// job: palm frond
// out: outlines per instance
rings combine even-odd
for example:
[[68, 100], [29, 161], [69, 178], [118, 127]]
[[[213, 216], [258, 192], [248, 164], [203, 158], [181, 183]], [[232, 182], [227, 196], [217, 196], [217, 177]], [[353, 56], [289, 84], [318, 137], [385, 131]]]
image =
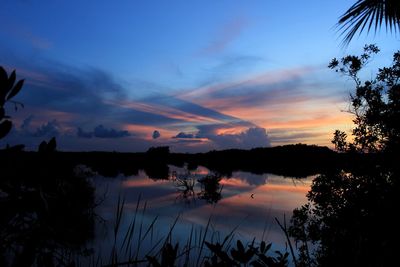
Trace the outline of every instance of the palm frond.
[[361, 33], [365, 30], [369, 33], [373, 27], [376, 31], [384, 25], [387, 31], [394, 33], [400, 31], [400, 0], [359, 0], [352, 6], [341, 16], [337, 25], [340, 31], [342, 32], [341, 35], [345, 34], [343, 42], [346, 46], [351, 41], [357, 32]]

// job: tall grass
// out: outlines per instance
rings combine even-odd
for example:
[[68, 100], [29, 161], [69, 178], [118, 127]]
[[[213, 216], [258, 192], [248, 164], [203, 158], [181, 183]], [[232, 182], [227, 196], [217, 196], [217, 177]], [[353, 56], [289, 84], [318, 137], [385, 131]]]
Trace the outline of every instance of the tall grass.
[[[174, 230], [180, 218], [179, 213], [175, 218], [168, 230], [163, 236], [159, 237], [154, 234], [157, 228], [158, 216], [155, 216], [150, 222], [146, 223], [144, 218], [146, 214], [147, 205], [146, 201], [142, 204], [141, 196], [139, 194], [133, 214], [130, 214], [131, 218], [127, 218], [128, 214], [124, 198], [119, 197], [117, 203], [115, 213], [115, 220], [113, 226], [113, 243], [108, 262], [104, 263], [104, 257], [99, 255], [93, 255], [90, 264], [92, 266], [114, 267], [119, 266], [148, 266], [157, 267], [188, 266], [288, 266], [288, 252], [271, 251], [272, 244], [267, 244], [265, 240], [256, 241], [255, 237], [251, 242], [245, 243], [235, 238], [235, 234], [240, 226], [234, 227], [227, 235], [223, 236], [212, 226], [212, 216], [209, 217], [206, 226], [197, 228], [192, 224], [185, 241], [179, 240], [174, 234]], [[123, 224], [123, 218], [128, 219], [128, 227], [124, 229]]]

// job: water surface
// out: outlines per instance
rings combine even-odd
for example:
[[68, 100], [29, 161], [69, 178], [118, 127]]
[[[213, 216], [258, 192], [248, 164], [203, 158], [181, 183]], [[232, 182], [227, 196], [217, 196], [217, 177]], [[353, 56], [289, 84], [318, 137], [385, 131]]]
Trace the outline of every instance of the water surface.
[[[150, 179], [142, 170], [136, 176], [109, 178], [99, 176], [94, 179], [98, 199], [103, 199], [102, 203], [97, 207], [96, 212], [105, 221], [97, 225], [97, 235], [95, 243], [103, 251], [110, 247], [113, 241], [116, 207], [119, 199], [125, 201], [123, 217], [119, 230], [119, 243], [123, 239], [136, 215], [136, 238], [143, 237], [147, 230], [150, 229], [145, 241], [140, 244], [141, 253], [145, 253], [159, 240], [165, 238], [173, 224], [172, 242], [186, 243], [193, 228], [197, 239], [201, 238], [209, 220], [208, 239], [221, 240], [234, 229], [234, 237], [245, 242], [251, 242], [254, 238], [258, 241], [272, 242], [276, 249], [285, 250], [286, 246], [283, 232], [278, 227], [275, 218], [283, 221], [284, 214], [289, 222], [293, 209], [306, 203], [306, 195], [310, 188], [312, 177], [297, 179], [269, 174], [260, 175], [244, 172], [234, 172], [231, 177], [216, 177], [205, 168], [200, 167], [190, 172], [184, 169], [171, 166], [169, 179]], [[208, 177], [208, 184], [204, 183], [204, 177]]]

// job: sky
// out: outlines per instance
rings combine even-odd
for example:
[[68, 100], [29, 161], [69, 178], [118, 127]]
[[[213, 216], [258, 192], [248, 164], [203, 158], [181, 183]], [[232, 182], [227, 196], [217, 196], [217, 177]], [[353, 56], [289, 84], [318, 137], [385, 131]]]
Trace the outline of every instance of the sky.
[[338, 19], [355, 1], [346, 0], [328, 1], [244, 1], [183, 1], [121, 0], [117, 1], [3, 0], [0, 12], [0, 63], [9, 73], [15, 69], [18, 79], [25, 79], [25, 85], [15, 99], [25, 105], [16, 110], [12, 103], [7, 104], [7, 111], [14, 123], [12, 131], [0, 144], [25, 144], [27, 150], [36, 150], [40, 142], [55, 136], [60, 150], [71, 151], [144, 151], [153, 146], [169, 146], [174, 152], [201, 152], [216, 149], [263, 147], [299, 143], [329, 146], [335, 129], [350, 131], [353, 117], [346, 111], [349, 106], [349, 93], [355, 88], [351, 81], [327, 68], [329, 60], [349, 54], [360, 54], [364, 45], [375, 43], [382, 49], [370, 65], [365, 77], [370, 79], [377, 67], [391, 64], [392, 54], [400, 48], [400, 37], [384, 31], [357, 36], [348, 46], [344, 47], [336, 25]]

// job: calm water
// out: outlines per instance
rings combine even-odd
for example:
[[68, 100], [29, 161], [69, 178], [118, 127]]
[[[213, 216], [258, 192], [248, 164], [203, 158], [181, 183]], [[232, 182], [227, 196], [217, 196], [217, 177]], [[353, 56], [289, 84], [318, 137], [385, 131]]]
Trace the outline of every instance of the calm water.
[[[146, 253], [160, 240], [164, 240], [175, 220], [179, 216], [172, 232], [172, 242], [179, 242], [181, 246], [186, 243], [193, 227], [193, 238], [199, 240], [204, 233], [208, 220], [210, 225], [207, 235], [207, 240], [221, 240], [235, 228], [235, 239], [240, 239], [245, 242], [251, 242], [255, 237], [257, 241], [263, 240], [273, 243], [275, 249], [285, 250], [285, 244], [284, 235], [275, 221], [275, 216], [282, 221], [285, 213], [288, 222], [294, 208], [298, 207], [306, 202], [306, 195], [310, 188], [312, 177], [301, 179], [295, 179], [269, 174], [260, 175], [244, 172], [234, 172], [231, 177], [220, 177], [207, 185], [200, 182], [205, 176], [210, 174], [206, 168], [201, 167], [189, 173], [185, 170], [171, 166], [169, 180], [151, 180], [143, 171], [135, 176], [111, 178], [103, 177], [94, 177], [97, 199], [103, 199], [102, 203], [96, 208], [96, 213], [102, 218], [97, 224], [97, 236], [94, 242], [96, 249], [100, 251], [109, 251], [114, 241], [114, 231], [116, 207], [119, 198], [125, 200], [124, 210], [117, 240], [117, 244], [122, 247], [123, 239], [135, 217], [136, 209], [140, 197], [133, 238], [135, 244], [140, 244], [140, 254]], [[108, 252], [102, 254], [108, 256]]]

